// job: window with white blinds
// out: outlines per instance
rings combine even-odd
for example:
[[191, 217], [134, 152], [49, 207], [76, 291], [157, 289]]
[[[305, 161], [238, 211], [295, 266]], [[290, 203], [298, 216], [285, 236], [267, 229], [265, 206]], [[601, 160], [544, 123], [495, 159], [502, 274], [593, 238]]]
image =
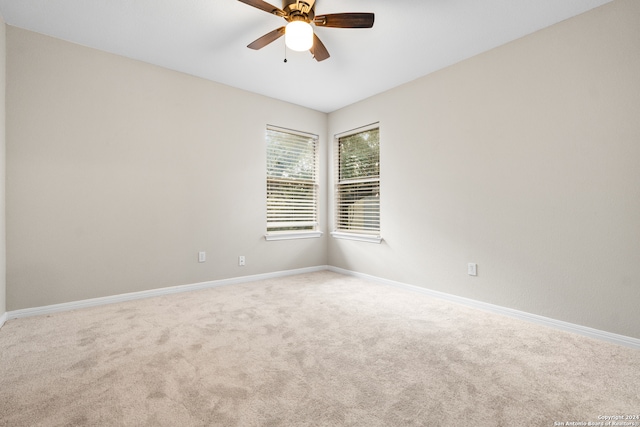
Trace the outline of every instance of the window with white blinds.
[[380, 183], [379, 128], [376, 124], [336, 138], [335, 157], [334, 162], [336, 166], [335, 211], [335, 234], [345, 233], [379, 236], [380, 232]]
[[318, 227], [318, 155], [317, 151], [318, 139], [316, 135], [280, 128], [268, 126], [266, 133], [267, 157], [267, 237], [286, 234], [290, 236], [295, 234], [316, 231]]

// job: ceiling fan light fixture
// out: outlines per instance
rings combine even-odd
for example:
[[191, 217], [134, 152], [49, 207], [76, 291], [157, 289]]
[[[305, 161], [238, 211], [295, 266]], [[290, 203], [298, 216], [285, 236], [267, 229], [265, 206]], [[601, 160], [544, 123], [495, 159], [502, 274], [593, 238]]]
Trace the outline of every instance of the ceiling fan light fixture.
[[285, 47], [297, 51], [310, 51], [314, 59], [318, 62], [324, 61], [330, 57], [328, 50], [314, 32], [311, 24], [331, 28], [369, 28], [373, 27], [375, 17], [374, 13], [338, 13], [323, 15], [316, 15], [314, 8], [317, 0], [282, 0], [283, 8], [281, 9], [263, 0], [239, 0], [240, 2], [282, 18], [288, 23], [262, 36], [250, 43], [247, 47], [254, 50], [259, 50], [285, 35]]
[[301, 20], [297, 20], [287, 23], [285, 31], [285, 43], [288, 48], [295, 51], [306, 51], [312, 48], [313, 42], [313, 30], [310, 24]]

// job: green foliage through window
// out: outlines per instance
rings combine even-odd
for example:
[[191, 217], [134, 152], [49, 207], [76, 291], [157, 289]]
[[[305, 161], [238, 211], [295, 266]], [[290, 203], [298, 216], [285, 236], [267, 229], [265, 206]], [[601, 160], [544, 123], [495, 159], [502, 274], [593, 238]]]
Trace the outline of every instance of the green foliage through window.
[[379, 128], [373, 128], [337, 138], [337, 148], [336, 223], [336, 230], [340, 231], [367, 234], [378, 234], [380, 230], [380, 181]]

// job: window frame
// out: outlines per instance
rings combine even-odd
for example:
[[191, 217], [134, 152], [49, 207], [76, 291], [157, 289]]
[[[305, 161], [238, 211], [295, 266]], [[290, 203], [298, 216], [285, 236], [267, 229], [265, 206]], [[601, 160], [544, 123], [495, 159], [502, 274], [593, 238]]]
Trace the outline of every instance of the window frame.
[[[383, 240], [381, 234], [380, 196], [380, 190], [381, 178], [379, 169], [377, 178], [371, 178], [351, 180], [340, 180], [341, 161], [340, 144], [340, 139], [376, 129], [378, 130], [378, 138], [380, 138], [380, 122], [375, 122], [370, 124], [339, 133], [334, 135], [333, 150], [333, 161], [334, 165], [333, 172], [334, 185], [333, 204], [333, 230], [330, 234], [335, 238], [352, 240], [379, 244]], [[354, 181], [368, 184], [377, 182], [378, 191], [377, 214], [377, 218], [378, 228], [371, 233], [352, 231], [340, 227], [341, 222], [340, 217], [341, 204], [340, 197], [340, 186], [353, 185]], [[380, 167], [380, 141], [378, 147], [378, 170]]]
[[[309, 132], [300, 131], [273, 125], [267, 125], [265, 130], [266, 170], [266, 198], [265, 202], [266, 209], [265, 240], [272, 241], [311, 238], [316, 238], [323, 235], [319, 228], [319, 178], [320, 174], [319, 159], [319, 136]], [[271, 209], [269, 193], [274, 181], [282, 180], [282, 178], [278, 179], [271, 178], [269, 167], [270, 158], [269, 137], [269, 132], [276, 132], [303, 137], [308, 139], [313, 142], [313, 157], [314, 161], [313, 172], [313, 176], [311, 180], [299, 179], [291, 179], [290, 182], [307, 185], [311, 182], [313, 189], [313, 224], [311, 229], [303, 230], [275, 230], [269, 231], [269, 221]], [[307, 201], [301, 203], [304, 204], [309, 202]]]

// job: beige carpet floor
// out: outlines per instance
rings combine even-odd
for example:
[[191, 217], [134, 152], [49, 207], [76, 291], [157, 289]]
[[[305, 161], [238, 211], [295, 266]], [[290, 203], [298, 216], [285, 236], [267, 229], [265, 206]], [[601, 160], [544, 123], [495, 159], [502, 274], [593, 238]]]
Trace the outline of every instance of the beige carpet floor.
[[610, 344], [438, 300], [427, 296], [325, 271], [301, 275], [140, 300], [43, 316], [9, 320], [0, 331], [0, 426], [23, 426], [111, 425], [116, 426], [554, 426], [569, 422], [600, 422], [604, 416], [640, 414], [640, 351]]

